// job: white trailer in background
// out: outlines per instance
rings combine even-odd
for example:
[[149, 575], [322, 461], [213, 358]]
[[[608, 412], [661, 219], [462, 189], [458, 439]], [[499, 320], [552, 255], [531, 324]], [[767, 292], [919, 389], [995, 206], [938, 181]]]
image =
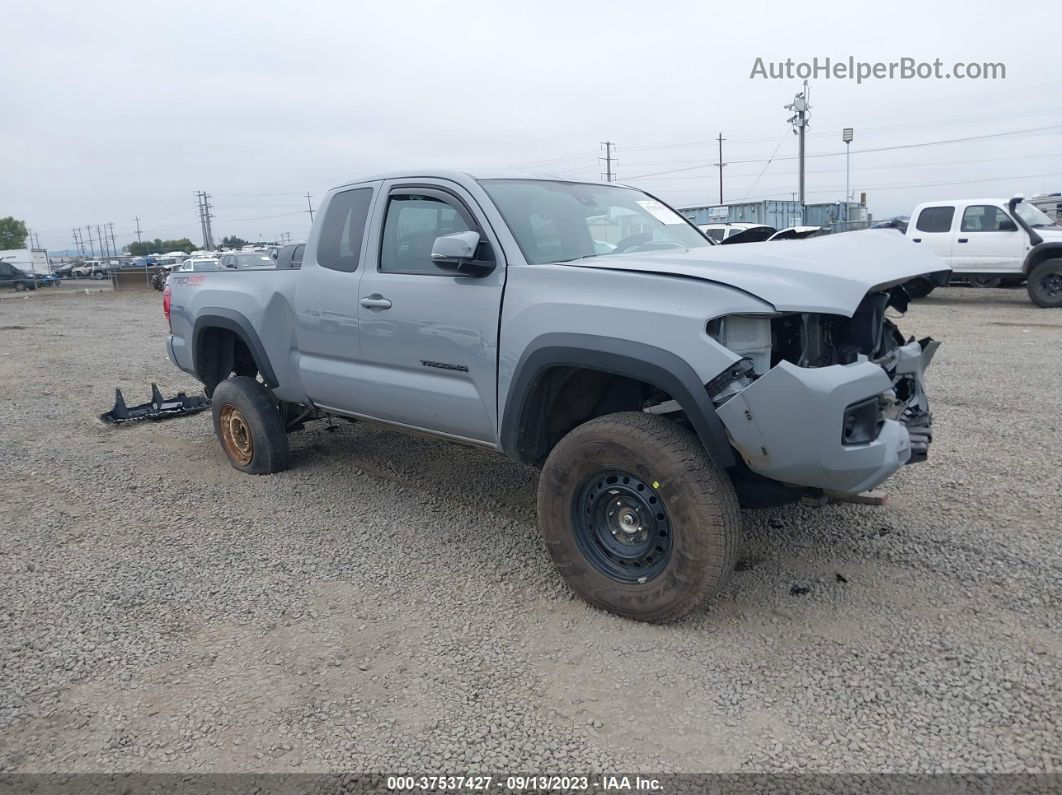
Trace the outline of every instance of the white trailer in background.
[[27, 274], [47, 275], [51, 273], [47, 251], [43, 249], [28, 249], [0, 250], [0, 262], [8, 262]]

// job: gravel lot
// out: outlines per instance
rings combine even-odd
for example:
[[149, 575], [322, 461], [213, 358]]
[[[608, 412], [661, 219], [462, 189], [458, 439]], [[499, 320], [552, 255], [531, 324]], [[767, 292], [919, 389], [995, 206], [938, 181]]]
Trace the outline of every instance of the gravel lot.
[[594, 610], [573, 598], [552, 568], [534, 521], [536, 473], [493, 454], [359, 424], [314, 425], [292, 438], [293, 469], [271, 478], [245, 477], [230, 467], [213, 436], [209, 415], [115, 429], [98, 422], [119, 385], [131, 403], [147, 400], [153, 379], [166, 394], [198, 385], [167, 363], [158, 292], [28, 297], [0, 305], [0, 771], [645, 771], [1059, 771], [1062, 767], [1062, 469], [1062, 312], [1036, 309], [1021, 290], [942, 289], [913, 307], [900, 328], [944, 341], [928, 377], [938, 434], [928, 463], [906, 469], [887, 485], [893, 497], [885, 508], [849, 505], [746, 512], [742, 560], [728, 589], [709, 609], [673, 626], [643, 626]]

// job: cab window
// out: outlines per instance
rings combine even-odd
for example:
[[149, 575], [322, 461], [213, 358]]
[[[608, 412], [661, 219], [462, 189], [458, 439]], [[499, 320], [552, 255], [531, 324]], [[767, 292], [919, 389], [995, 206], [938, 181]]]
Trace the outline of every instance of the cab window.
[[940, 233], [950, 231], [954, 215], [954, 207], [949, 206], [925, 207], [919, 215], [916, 226], [917, 230], [929, 233]]
[[964, 210], [961, 226], [961, 232], [976, 232], [1001, 231], [1005, 228], [1012, 229], [1014, 225], [1010, 218], [1001, 208], [991, 205], [971, 205]]
[[431, 251], [436, 237], [474, 230], [473, 222], [465, 210], [456, 202], [446, 201], [437, 196], [412, 192], [392, 194], [389, 200], [382, 238], [379, 269], [383, 272], [397, 272], [430, 275], [448, 275], [433, 265]]

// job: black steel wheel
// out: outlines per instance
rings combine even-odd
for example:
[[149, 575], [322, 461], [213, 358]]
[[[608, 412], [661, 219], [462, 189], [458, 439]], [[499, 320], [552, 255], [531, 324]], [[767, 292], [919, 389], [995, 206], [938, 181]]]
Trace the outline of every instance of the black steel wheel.
[[666, 567], [671, 555], [673, 535], [666, 505], [652, 485], [625, 471], [613, 470], [602, 472], [585, 480], [573, 505], [572, 527], [578, 544], [585, 557], [598, 571], [620, 582], [644, 583], [660, 574]]
[[664, 417], [640, 412], [622, 412], [591, 419], [572, 430], [553, 448], [543, 468], [538, 489], [539, 524], [554, 563], [573, 591], [591, 604], [627, 618], [660, 623], [676, 620], [703, 605], [725, 582], [734, 566], [740, 527], [737, 498], [727, 473], [712, 462], [695, 433]]

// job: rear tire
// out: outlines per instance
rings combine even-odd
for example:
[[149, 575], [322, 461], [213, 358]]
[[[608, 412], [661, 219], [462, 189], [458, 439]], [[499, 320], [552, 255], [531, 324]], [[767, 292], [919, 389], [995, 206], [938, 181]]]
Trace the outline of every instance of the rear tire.
[[27, 290], [27, 288], [25, 284], [21, 282], [15, 282], [14, 288], [16, 292], [23, 292]]
[[1038, 306], [1045, 308], [1055, 308], [1062, 307], [1062, 259], [1049, 259], [1036, 266], [1029, 275], [1027, 285], [1028, 296]]
[[994, 288], [999, 287], [1002, 282], [1002, 277], [975, 276], [970, 278], [969, 281], [970, 286], [980, 288]]
[[556, 445], [543, 467], [538, 492], [539, 524], [554, 563], [571, 588], [589, 603], [627, 618], [659, 623], [673, 621], [696, 609], [723, 586], [735, 564], [740, 527], [737, 497], [728, 476], [711, 461], [695, 434], [664, 417], [637, 412], [604, 415], [575, 428]]
[[217, 385], [212, 395], [212, 410], [215, 432], [223, 449], [234, 468], [249, 474], [271, 474], [285, 470], [289, 464], [289, 448], [284, 421], [272, 395], [262, 384], [247, 376], [237, 376], [226, 380]]

